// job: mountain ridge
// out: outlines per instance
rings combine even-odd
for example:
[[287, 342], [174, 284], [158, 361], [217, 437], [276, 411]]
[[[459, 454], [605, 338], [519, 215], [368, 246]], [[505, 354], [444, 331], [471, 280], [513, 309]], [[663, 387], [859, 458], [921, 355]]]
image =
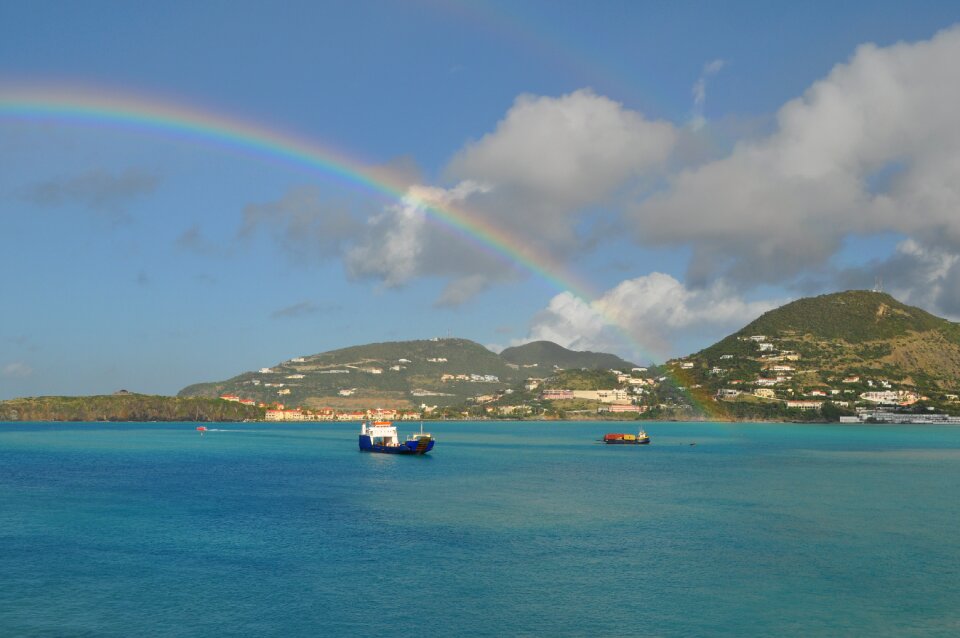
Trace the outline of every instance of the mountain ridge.
[[612, 354], [573, 351], [551, 342], [535, 342], [531, 345], [509, 348], [507, 354], [498, 354], [471, 340], [458, 338], [435, 338], [427, 340], [396, 341], [357, 345], [295, 358], [258, 371], [248, 371], [226, 380], [193, 384], [182, 389], [177, 396], [217, 397], [226, 394], [243, 396], [264, 403], [280, 402], [314, 408], [329, 407], [345, 409], [372, 401], [398, 408], [412, 408], [422, 403], [442, 405], [459, 404], [479, 395], [506, 391], [527, 378], [549, 375], [561, 364], [577, 363], [577, 367], [604, 368], [614, 365], [633, 367], [630, 363]]

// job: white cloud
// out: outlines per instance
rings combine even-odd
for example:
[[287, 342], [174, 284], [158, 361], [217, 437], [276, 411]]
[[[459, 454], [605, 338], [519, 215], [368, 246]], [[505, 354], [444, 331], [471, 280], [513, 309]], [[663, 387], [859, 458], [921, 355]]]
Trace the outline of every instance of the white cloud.
[[653, 245], [691, 245], [693, 252], [688, 281], [699, 284], [721, 277], [745, 287], [765, 282], [780, 283], [827, 264], [847, 236], [893, 231], [956, 252], [960, 247], [960, 109], [955, 108], [960, 98], [960, 28], [951, 28], [924, 42], [884, 47], [861, 45], [849, 62], [836, 66], [828, 76], [812, 85], [803, 96], [784, 105], [777, 114], [777, 129], [765, 138], [738, 144], [728, 157], [673, 175], [666, 189], [638, 204], [632, 212], [640, 242]]
[[448, 172], [458, 178], [480, 180], [495, 186], [544, 199], [567, 210], [596, 204], [606, 199], [627, 180], [659, 167], [666, 161], [676, 141], [676, 131], [671, 124], [661, 121], [652, 121], [614, 101], [587, 90], [581, 90], [557, 98], [526, 95], [520, 96], [493, 132], [466, 146], [452, 159]]
[[706, 98], [706, 85], [708, 77], [717, 74], [727, 63], [721, 59], [716, 59], [704, 65], [700, 75], [692, 88], [692, 92], [694, 100], [693, 115], [691, 119], [690, 126], [695, 131], [703, 128], [706, 123], [706, 119], [704, 115], [704, 110]]
[[707, 289], [690, 289], [669, 274], [655, 273], [624, 281], [590, 303], [567, 292], [556, 295], [534, 320], [527, 338], [515, 341], [513, 345], [543, 339], [553, 341], [571, 349], [584, 350], [614, 351], [639, 360], [654, 358], [663, 359], [683, 353], [695, 342], [700, 348], [740, 328], [768, 310], [780, 305], [783, 301], [747, 301], [733, 293], [723, 282], [717, 282]]

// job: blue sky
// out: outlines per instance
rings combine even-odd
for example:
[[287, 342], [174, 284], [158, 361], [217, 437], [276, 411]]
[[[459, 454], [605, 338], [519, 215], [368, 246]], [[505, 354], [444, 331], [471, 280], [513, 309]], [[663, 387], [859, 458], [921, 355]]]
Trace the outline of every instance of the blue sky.
[[877, 277], [898, 298], [949, 318], [960, 319], [960, 117], [954, 113], [960, 85], [960, 4], [946, 2], [798, 3], [718, 2], [342, 2], [126, 3], [0, 3], [0, 93], [30, 85], [134, 96], [235, 118], [336, 150], [365, 167], [389, 166], [411, 191], [452, 203], [561, 262], [570, 277], [588, 283], [587, 299], [452, 234], [413, 204], [393, 201], [323, 172], [209, 143], [103, 122], [0, 115], [0, 291], [0, 399], [26, 395], [108, 393], [121, 388], [161, 394], [306, 354], [367, 342], [455, 335], [498, 348], [544, 337], [573, 348], [614, 351], [636, 361], [659, 361], [706, 346], [771, 308], [799, 296], [872, 286]]

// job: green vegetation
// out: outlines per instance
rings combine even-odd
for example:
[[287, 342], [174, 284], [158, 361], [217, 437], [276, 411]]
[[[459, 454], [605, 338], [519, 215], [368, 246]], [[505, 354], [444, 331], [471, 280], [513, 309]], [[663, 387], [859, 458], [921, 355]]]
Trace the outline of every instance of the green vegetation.
[[705, 350], [704, 354], [720, 345], [729, 346], [729, 341], [741, 336], [766, 335], [797, 339], [807, 335], [814, 335], [818, 341], [841, 340], [849, 344], [891, 339], [913, 332], [923, 332], [933, 330], [943, 330], [952, 334], [955, 342], [958, 333], [956, 325], [914, 307], [903, 304], [887, 294], [868, 291], [848, 291], [797, 300], [766, 313], [730, 337]]
[[573, 351], [548, 341], [536, 341], [519, 346], [507, 348], [501, 352], [500, 356], [506, 361], [515, 364], [526, 366], [534, 366], [543, 373], [547, 374], [555, 368], [568, 369], [614, 369], [629, 372], [635, 365], [611, 354], [586, 351]]
[[[899, 302], [887, 294], [864, 291], [849, 291], [795, 301], [767, 313], [734, 334], [683, 360], [688, 369], [680, 370], [680, 361], [670, 364], [677, 374], [682, 372], [689, 377], [689, 382], [709, 394], [745, 392], [734, 399], [727, 395], [715, 402], [718, 410], [732, 418], [776, 418], [793, 420], [834, 419], [851, 412], [863, 393], [888, 391], [910, 393], [910, 400], [935, 401], [938, 411], [960, 412], [960, 404], [949, 397], [960, 392], [960, 326]], [[823, 401], [825, 395], [832, 399], [817, 410], [787, 408], [787, 400]], [[761, 403], [745, 399], [760, 387], [775, 388], [776, 401]], [[760, 386], [759, 379], [775, 380], [772, 385]]]
[[587, 390], [610, 389], [618, 386], [617, 376], [608, 370], [564, 370], [558, 372], [546, 380], [545, 385], [549, 388], [577, 390]]
[[57, 396], [22, 398], [0, 402], [0, 421], [181, 421], [212, 422], [263, 419], [264, 409], [216, 399], [187, 398], [134, 394], [71, 397]]

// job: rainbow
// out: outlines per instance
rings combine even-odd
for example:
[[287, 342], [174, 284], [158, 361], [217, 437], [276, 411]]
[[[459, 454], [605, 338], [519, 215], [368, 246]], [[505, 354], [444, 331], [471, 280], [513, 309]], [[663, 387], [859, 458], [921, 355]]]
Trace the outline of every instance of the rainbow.
[[0, 118], [40, 121], [50, 120], [88, 124], [102, 124], [191, 140], [318, 171], [394, 201], [413, 203], [426, 213], [428, 218], [450, 232], [505, 262], [537, 276], [561, 292], [569, 292], [587, 305], [604, 321], [618, 331], [638, 354], [645, 356], [647, 351], [612, 314], [595, 301], [597, 297], [584, 282], [579, 281], [552, 257], [499, 228], [464, 207], [422, 196], [384, 171], [369, 167], [337, 151], [275, 127], [269, 127], [224, 114], [155, 98], [86, 87], [59, 86], [0, 87]]
[[392, 200], [412, 203], [425, 211], [432, 220], [483, 250], [536, 275], [562, 291], [568, 290], [589, 303], [591, 299], [586, 284], [578, 281], [556, 260], [464, 208], [420, 195], [395, 179], [386, 171], [366, 166], [342, 153], [273, 127], [267, 127], [224, 114], [136, 95], [85, 88], [37, 87], [11, 89], [0, 87], [0, 117], [104, 124], [189, 139], [318, 171]]

